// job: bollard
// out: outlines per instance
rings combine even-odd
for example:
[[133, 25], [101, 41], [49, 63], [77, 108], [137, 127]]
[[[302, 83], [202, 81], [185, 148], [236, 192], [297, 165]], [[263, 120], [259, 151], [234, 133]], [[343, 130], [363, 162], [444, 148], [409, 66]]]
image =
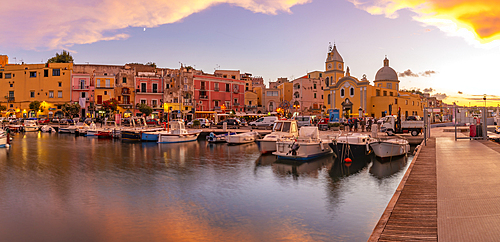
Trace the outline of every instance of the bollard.
[[226, 132], [227, 128], [227, 122], [224, 122], [223, 125], [223, 132]]
[[371, 128], [371, 134], [372, 132], [371, 136], [374, 138], [377, 138], [378, 136], [378, 125], [374, 123]]

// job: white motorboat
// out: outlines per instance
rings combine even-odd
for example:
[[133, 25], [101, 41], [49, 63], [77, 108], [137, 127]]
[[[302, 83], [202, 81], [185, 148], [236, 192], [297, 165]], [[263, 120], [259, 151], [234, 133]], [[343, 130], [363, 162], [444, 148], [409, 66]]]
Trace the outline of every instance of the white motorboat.
[[227, 136], [237, 134], [234, 132], [230, 132], [216, 135], [212, 131], [206, 138], [209, 143], [223, 143], [227, 142], [226, 140]]
[[86, 131], [86, 136], [88, 137], [97, 136], [98, 132], [99, 134], [99, 130], [96, 126], [94, 122], [90, 122], [92, 123], [90, 124], [88, 129]]
[[410, 150], [410, 146], [408, 141], [406, 139], [396, 138], [393, 138], [389, 139], [380, 139], [375, 141], [370, 144], [376, 156], [381, 158], [394, 157], [403, 155], [407, 154]]
[[273, 131], [269, 134], [265, 135], [262, 139], [258, 139], [256, 140], [259, 150], [262, 154], [271, 153], [276, 151], [276, 141], [279, 139], [286, 139], [284, 138], [293, 139], [298, 136], [298, 126], [296, 120], [276, 120], [273, 127]]
[[158, 143], [176, 143], [185, 142], [196, 141], [198, 137], [202, 130], [199, 130], [189, 131], [185, 129], [184, 122], [180, 121], [173, 121], [169, 123], [170, 127], [165, 131], [163, 131], [159, 132], [158, 137]]
[[369, 159], [369, 155], [371, 151], [370, 148], [370, 144], [374, 140], [368, 135], [357, 133], [349, 133], [345, 134], [342, 134], [338, 136], [333, 137], [331, 141], [330, 145], [341, 161], [349, 157], [352, 161], [367, 160]]
[[240, 133], [232, 135], [228, 135], [226, 138], [226, 142], [229, 144], [235, 145], [238, 144], [242, 144], [255, 142], [255, 141], [259, 135], [258, 133], [254, 131], [252, 131], [248, 132]]
[[52, 126], [48, 125], [44, 125], [40, 127], [40, 130], [43, 132], [56, 132], [56, 131]]
[[24, 120], [24, 131], [27, 132], [35, 132], [39, 131], [39, 127], [36, 120]]
[[303, 160], [307, 160], [311, 159], [332, 153], [332, 149], [329, 145], [324, 143], [322, 139], [319, 136], [319, 132], [317, 127], [308, 127], [304, 126], [299, 131], [299, 136], [295, 139], [279, 139], [276, 143], [276, 151], [272, 153], [278, 156], [278, 158], [284, 159]]
[[0, 128], [0, 148], [8, 148], [9, 146], [9, 136], [8, 136], [6, 131]]

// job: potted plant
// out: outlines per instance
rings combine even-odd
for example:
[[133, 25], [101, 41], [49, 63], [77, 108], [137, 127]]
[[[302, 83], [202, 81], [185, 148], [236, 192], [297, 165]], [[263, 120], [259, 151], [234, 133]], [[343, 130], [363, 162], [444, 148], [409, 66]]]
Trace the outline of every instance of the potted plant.
[[335, 131], [339, 131], [340, 129], [340, 123], [329, 123], [328, 125], [330, 129], [330, 130]]
[[196, 119], [194, 120], [193, 121], [193, 128], [199, 128], [201, 124], [200, 120]]

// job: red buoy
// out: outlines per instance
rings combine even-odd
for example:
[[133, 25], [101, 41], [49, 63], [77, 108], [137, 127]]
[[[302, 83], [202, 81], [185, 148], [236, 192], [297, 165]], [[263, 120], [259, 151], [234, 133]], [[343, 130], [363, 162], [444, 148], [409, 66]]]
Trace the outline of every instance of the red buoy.
[[345, 158], [344, 161], [344, 162], [349, 163], [353, 161], [349, 158]]

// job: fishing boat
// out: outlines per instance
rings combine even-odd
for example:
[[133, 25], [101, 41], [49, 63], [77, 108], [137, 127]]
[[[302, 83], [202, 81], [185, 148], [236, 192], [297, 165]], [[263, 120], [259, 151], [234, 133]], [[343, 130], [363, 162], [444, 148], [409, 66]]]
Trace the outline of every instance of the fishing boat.
[[225, 143], [226, 141], [227, 136], [236, 134], [235, 132], [231, 132], [220, 134], [218, 134], [218, 135], [212, 132], [206, 137], [207, 142], [212, 143]]
[[384, 158], [401, 156], [406, 154], [410, 151], [410, 147], [409, 143], [406, 139], [398, 138], [391, 138], [389, 139], [377, 139], [377, 140], [370, 143], [370, 145], [374, 152], [377, 157]]
[[25, 132], [35, 132], [39, 131], [39, 127], [36, 120], [32, 120], [28, 119], [26, 120], [24, 120], [24, 128]]
[[370, 143], [373, 141], [369, 135], [358, 133], [350, 133], [346, 134], [341, 134], [332, 138], [330, 145], [333, 150], [342, 161], [347, 157], [353, 161], [364, 160], [368, 160], [371, 152], [370, 147]]
[[228, 135], [226, 138], [226, 142], [231, 145], [243, 144], [255, 142], [255, 141], [259, 136], [259, 134], [258, 133], [254, 131], [250, 131], [250, 132], [239, 133], [231, 135]]
[[104, 129], [99, 130], [96, 136], [99, 138], [110, 138], [114, 137], [112, 135], [113, 130], [108, 128]]
[[151, 141], [157, 142], [159, 138], [159, 136], [162, 131], [161, 129], [150, 129], [146, 131], [143, 131], [141, 134], [141, 140], [144, 141], [149, 142], [153, 142]]
[[199, 130], [189, 131], [185, 129], [184, 122], [180, 121], [173, 121], [169, 122], [169, 128], [165, 131], [161, 131], [159, 134], [158, 139], [158, 143], [174, 143], [187, 142], [196, 141], [198, 137], [202, 130]]
[[120, 131], [122, 141], [141, 141], [142, 136], [142, 132], [148, 127], [144, 118], [138, 118], [136, 119], [131, 119], [131, 121], [132, 127], [128, 128], [122, 128]]
[[272, 153], [280, 159], [307, 160], [313, 159], [320, 156], [327, 155], [332, 153], [332, 149], [329, 145], [324, 143], [322, 139], [319, 136], [319, 132], [318, 127], [305, 127], [300, 128], [298, 137], [295, 139], [287, 139], [289, 138], [278, 139], [276, 143], [276, 151]]
[[271, 153], [276, 151], [276, 141], [279, 139], [286, 139], [284, 138], [293, 139], [298, 136], [298, 126], [296, 120], [276, 120], [274, 124], [273, 129], [271, 133], [266, 135], [261, 139], [256, 140], [259, 150], [262, 154]]

